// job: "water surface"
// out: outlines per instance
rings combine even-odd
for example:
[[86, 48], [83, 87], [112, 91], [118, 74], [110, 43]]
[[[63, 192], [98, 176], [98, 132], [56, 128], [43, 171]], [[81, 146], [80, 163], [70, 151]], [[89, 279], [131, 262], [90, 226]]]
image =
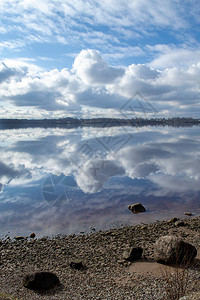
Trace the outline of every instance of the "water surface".
[[[107, 229], [118, 226], [136, 224], [174, 217], [183, 217], [185, 211], [190, 211], [195, 215], [200, 215], [200, 127], [183, 128], [157, 127], [144, 127], [140, 128], [128, 127], [96, 128], [88, 127], [75, 129], [48, 129], [40, 128], [9, 130], [1, 130], [0, 142], [0, 232], [2, 237], [8, 233], [12, 236], [19, 234], [27, 235], [34, 231], [39, 236], [60, 234], [79, 233], [83, 231], [89, 232], [91, 227], [98, 229]], [[135, 215], [128, 210], [128, 205], [141, 201], [147, 207], [147, 213]]]

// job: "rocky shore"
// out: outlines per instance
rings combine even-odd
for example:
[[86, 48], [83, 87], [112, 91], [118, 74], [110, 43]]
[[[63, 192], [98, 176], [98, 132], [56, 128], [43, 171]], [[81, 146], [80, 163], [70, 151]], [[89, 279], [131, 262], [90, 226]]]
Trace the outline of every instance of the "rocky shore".
[[[86, 235], [55, 236], [54, 238], [45, 237], [38, 239], [34, 236], [26, 238], [19, 237], [15, 240], [8, 237], [0, 241], [0, 270], [1, 274], [0, 299], [69, 299], [142, 299], [166, 299], [166, 275], [172, 268], [159, 264], [154, 261], [154, 245], [157, 239], [166, 235], [174, 235], [179, 236], [185, 241], [196, 247], [197, 251], [197, 256], [188, 268], [187, 276], [187, 293], [199, 291], [200, 271], [200, 217], [188, 217], [181, 222], [175, 224], [174, 220], [166, 221], [160, 221], [150, 224], [144, 224], [135, 226], [118, 228], [103, 232], [96, 232]], [[26, 274], [40, 271], [53, 272], [59, 278], [60, 284], [51, 289], [38, 291], [29, 289], [23, 285], [23, 281]], [[130, 262], [123, 259], [124, 250], [130, 246], [139, 247], [143, 249], [142, 255], [141, 259], [134, 262]], [[78, 262], [80, 268], [74, 267], [74, 263]]]

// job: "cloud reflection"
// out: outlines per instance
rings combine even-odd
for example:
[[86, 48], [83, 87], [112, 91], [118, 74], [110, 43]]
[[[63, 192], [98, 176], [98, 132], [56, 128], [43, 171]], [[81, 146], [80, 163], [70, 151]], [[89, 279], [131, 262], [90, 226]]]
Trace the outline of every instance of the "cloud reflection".
[[[131, 222], [135, 223], [162, 218], [162, 211], [167, 211], [168, 215], [173, 209], [180, 212], [193, 206], [198, 212], [200, 188], [200, 139], [199, 128], [167, 128], [149, 127], [137, 129], [133, 128], [115, 128], [111, 130], [107, 128], [57, 129], [46, 130], [42, 129], [10, 130], [1, 132], [0, 163], [0, 184], [1, 228], [10, 228], [20, 234], [19, 230], [43, 232], [42, 234], [55, 234], [59, 232], [72, 233], [93, 226], [97, 228], [110, 227], [114, 225], [120, 226], [121, 223]], [[138, 202], [142, 201], [148, 209], [149, 214], [145, 215], [145, 219], [141, 216], [132, 218], [126, 207], [133, 202]], [[116, 145], [116, 141], [123, 141], [127, 142]], [[153, 211], [159, 211], [159, 215], [153, 215]], [[127, 134], [131, 137], [127, 141]]]
[[[167, 134], [163, 129], [150, 130], [145, 128], [137, 132], [134, 128], [130, 128], [128, 133], [131, 137], [126, 144], [122, 144], [127, 138], [127, 132], [123, 132], [121, 128], [115, 128], [107, 137], [100, 134], [97, 139], [92, 128], [90, 133], [87, 127], [87, 137], [84, 130], [52, 130], [44, 136], [38, 129], [38, 136], [34, 130], [34, 135], [31, 141], [31, 129], [27, 130], [27, 137], [24, 130], [22, 137], [17, 139], [15, 134], [15, 140], [7, 145], [4, 139], [0, 151], [2, 159], [0, 163], [0, 181], [1, 185], [7, 184], [11, 180], [13, 185], [22, 182], [26, 177], [26, 180], [33, 180], [38, 176], [45, 176], [48, 174], [53, 174], [59, 176], [63, 174], [67, 176], [73, 175], [80, 189], [87, 193], [95, 193], [100, 191], [112, 176], [127, 176], [131, 178], [147, 178], [156, 184], [166, 189], [167, 181], [170, 189], [170, 183], [169, 178], [173, 178], [170, 182], [182, 182], [185, 184], [177, 184], [176, 190], [194, 189], [194, 185], [197, 186], [200, 178], [200, 141], [197, 134], [195, 138], [189, 134], [193, 129], [170, 129]], [[116, 139], [123, 142], [116, 149]], [[154, 136], [154, 143], [149, 137]], [[13, 135], [12, 129], [8, 134]]]

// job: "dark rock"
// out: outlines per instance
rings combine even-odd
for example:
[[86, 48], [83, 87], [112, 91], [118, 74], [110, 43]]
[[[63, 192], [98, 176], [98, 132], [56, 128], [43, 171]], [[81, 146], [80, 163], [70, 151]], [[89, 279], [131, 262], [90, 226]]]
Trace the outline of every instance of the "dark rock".
[[175, 226], [182, 227], [180, 226], [185, 226], [185, 223], [183, 221], [179, 221], [179, 220], [175, 222]]
[[140, 203], [135, 203], [137, 204], [130, 205], [129, 204], [128, 209], [132, 211], [132, 212], [136, 214], [139, 213], [146, 212], [146, 210], [144, 206]]
[[123, 257], [124, 259], [132, 262], [133, 261], [139, 260], [141, 258], [143, 251], [144, 250], [140, 247], [130, 247], [126, 249], [125, 250], [123, 254]]
[[167, 222], [170, 223], [174, 223], [179, 220], [179, 219], [175, 217], [171, 219]]
[[31, 233], [29, 237], [31, 238], [35, 238], [36, 236], [37, 235], [33, 232], [34, 233]]
[[89, 228], [93, 231], [95, 231], [97, 230], [93, 227], [91, 227]]
[[24, 240], [26, 238], [22, 236], [15, 236], [14, 239], [17, 240]]
[[156, 242], [154, 248], [154, 257], [157, 262], [160, 263], [171, 265], [176, 264], [180, 265], [181, 264], [185, 265], [193, 260], [197, 254], [197, 252], [196, 248], [192, 245], [183, 241], [181, 238], [174, 236], [161, 236]]
[[82, 265], [82, 261], [76, 260], [78, 261], [73, 261], [70, 263], [70, 267], [73, 269], [80, 270], [84, 268], [83, 263]]
[[60, 283], [59, 279], [54, 273], [50, 272], [35, 272], [37, 273], [29, 274], [28, 274], [24, 277], [23, 282], [24, 287], [35, 290], [44, 290], [49, 289]]

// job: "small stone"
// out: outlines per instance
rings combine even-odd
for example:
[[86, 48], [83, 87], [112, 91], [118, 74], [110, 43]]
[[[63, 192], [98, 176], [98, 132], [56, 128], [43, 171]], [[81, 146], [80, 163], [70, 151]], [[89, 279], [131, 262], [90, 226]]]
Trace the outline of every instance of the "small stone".
[[82, 261], [76, 260], [77, 261], [73, 261], [70, 263], [70, 267], [73, 269], [79, 270], [83, 269], [83, 266]]
[[128, 261], [135, 261], [140, 259], [142, 255], [143, 251], [144, 250], [140, 247], [130, 247], [126, 249], [125, 250], [123, 254], [123, 258]]
[[185, 224], [183, 221], [179, 221], [179, 220], [175, 222], [175, 226], [181, 227], [186, 225]]
[[67, 237], [72, 238], [73, 238], [77, 235], [74, 234], [71, 234]]
[[137, 204], [130, 205], [129, 204], [128, 209], [132, 211], [132, 212], [136, 214], [144, 212], [146, 212], [146, 208], [140, 203], [135, 203]]
[[29, 237], [31, 238], [35, 238], [36, 234], [34, 233], [35, 232], [31, 233]]
[[142, 228], [141, 229], [145, 230], [145, 229], [149, 228], [145, 225], [144, 225], [140, 227]]
[[49, 289], [60, 283], [59, 278], [54, 273], [50, 272], [38, 272], [34, 273], [25, 275], [24, 279], [23, 280], [23, 284], [25, 288], [36, 290], [42, 290]]
[[188, 216], [192, 216], [192, 213], [190, 212], [184, 212], [184, 214]]
[[171, 219], [167, 222], [170, 223], [174, 223], [179, 220], [179, 219], [175, 217]]
[[24, 240], [26, 238], [22, 236], [15, 236], [14, 239], [17, 240]]
[[120, 264], [124, 264], [124, 260], [118, 260], [117, 262]]

